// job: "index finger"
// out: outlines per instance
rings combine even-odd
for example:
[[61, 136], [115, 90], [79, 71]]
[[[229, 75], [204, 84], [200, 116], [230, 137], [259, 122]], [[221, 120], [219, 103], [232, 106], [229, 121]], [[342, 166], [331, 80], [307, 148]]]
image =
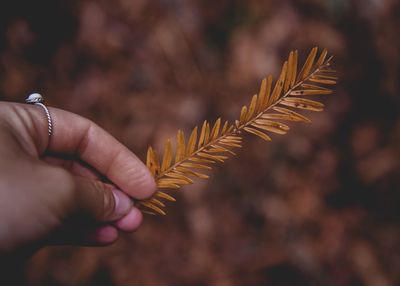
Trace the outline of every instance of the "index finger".
[[[76, 155], [114, 183], [118, 187], [133, 197], [139, 199], [144, 199], [150, 197], [155, 190], [156, 186], [153, 178], [147, 168], [137, 156], [108, 133], [90, 120], [69, 112], [55, 108], [49, 108], [53, 124], [52, 134], [49, 140], [37, 140], [43, 144], [48, 141], [47, 151], [65, 154]], [[47, 127], [47, 122], [40, 107], [28, 106], [35, 118], [33, 123], [42, 125], [37, 128], [42, 137], [48, 138]], [[47, 146], [41, 146], [43, 152]]]

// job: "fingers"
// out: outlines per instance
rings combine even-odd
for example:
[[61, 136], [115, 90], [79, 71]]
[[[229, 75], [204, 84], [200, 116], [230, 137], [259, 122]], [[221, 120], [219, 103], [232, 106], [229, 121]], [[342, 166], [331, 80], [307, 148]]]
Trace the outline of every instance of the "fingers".
[[82, 213], [100, 222], [113, 222], [121, 230], [130, 232], [137, 229], [141, 223], [143, 218], [141, 212], [134, 206], [131, 198], [121, 191], [116, 189], [112, 186], [98, 181], [80, 177], [75, 177], [75, 187], [74, 192], [75, 212]]
[[[137, 199], [144, 199], [150, 197], [154, 192], [156, 187], [154, 179], [144, 164], [128, 149], [120, 143], [109, 134], [91, 121], [72, 113], [54, 108], [49, 108], [53, 123], [53, 133], [48, 143], [47, 125], [47, 121], [40, 106], [16, 105], [19, 107], [17, 112], [26, 125], [32, 124], [27, 130], [35, 130], [35, 132], [29, 132], [40, 154], [43, 154], [46, 148], [49, 152], [57, 154], [66, 154], [75, 155], [94, 168], [101, 174], [105, 176], [116, 185], [120, 189]], [[22, 130], [21, 134], [27, 134], [26, 130]], [[21, 109], [26, 111], [26, 115]]]
[[[51, 244], [63, 244], [86, 245], [97, 246], [110, 244], [117, 240], [119, 231], [131, 232], [137, 229], [140, 225], [142, 221], [142, 214], [137, 208], [133, 206], [132, 199], [121, 191], [110, 185], [100, 181], [81, 177], [73, 176], [57, 167], [51, 167], [48, 172], [52, 174], [57, 174], [61, 189], [69, 188], [67, 189], [69, 205], [62, 208], [66, 211], [60, 217], [68, 218], [60, 225], [62, 227], [51, 234], [47, 239], [46, 243]], [[62, 190], [59, 193], [65, 196], [65, 190]]]
[[141, 212], [136, 208], [132, 208], [129, 213], [114, 223], [114, 225], [118, 227], [118, 229], [127, 232], [132, 232], [136, 230], [140, 225], [143, 219], [143, 216]]
[[[123, 202], [127, 203], [133, 206], [128, 212], [122, 211], [123, 215], [120, 219], [117, 214], [117, 219], [113, 224], [119, 228], [117, 229], [128, 232], [131, 232], [137, 229], [141, 223], [142, 219], [143, 219], [142, 214], [138, 209], [134, 207], [130, 198], [128, 202], [124, 199], [128, 198], [125, 194], [115, 189], [113, 191], [113, 187], [109, 185], [104, 186], [98, 182], [93, 184], [100, 186], [102, 188], [109, 189], [114, 192], [114, 196], [118, 199], [119, 202]], [[99, 177], [90, 170], [75, 161], [68, 161], [55, 159], [54, 157], [49, 157], [44, 159], [50, 163], [64, 168], [70, 171], [75, 175], [89, 179], [93, 181], [99, 180]], [[86, 190], [81, 190], [77, 189], [77, 192], [81, 192]], [[116, 220], [112, 218], [108, 220]], [[124, 209], [124, 206], [119, 208]], [[119, 205], [118, 201], [116, 204]]]
[[[26, 220], [23, 215], [16, 215], [24, 233], [28, 233], [29, 238], [36, 239], [40, 236], [48, 235], [69, 223], [71, 232], [66, 235], [74, 238], [104, 244], [110, 243], [118, 237], [118, 230], [132, 231], [140, 225], [142, 218], [140, 211], [132, 205], [131, 197], [142, 199], [151, 196], [155, 190], [154, 179], [143, 163], [130, 151], [97, 125], [86, 119], [65, 111], [50, 108], [50, 113], [53, 120], [53, 133], [49, 140], [46, 117], [41, 107], [18, 104], [2, 103], [0, 108], [1, 126], [9, 136], [4, 136], [11, 148], [5, 148], [4, 157], [13, 162], [18, 158], [16, 166], [21, 165], [21, 169], [16, 167], [12, 175], [21, 175], [21, 181], [18, 177], [13, 183], [19, 183], [18, 207], [22, 207], [26, 213], [32, 214], [32, 220]], [[76, 176], [65, 170], [45, 163], [43, 159], [46, 149], [46, 155], [55, 155], [52, 163], [61, 164], [57, 158], [76, 158], [94, 169], [94, 173], [87, 173], [81, 168], [77, 168], [73, 165], [67, 166], [72, 172], [83, 176]], [[112, 186], [95, 179], [99, 174], [111, 181]], [[20, 213], [17, 208], [16, 213]]]
[[119, 235], [119, 231], [131, 232], [136, 230], [139, 226], [142, 220], [142, 216], [141, 212], [137, 208], [133, 208], [126, 216], [117, 222], [113, 225], [107, 224], [95, 227], [82, 229], [79, 233], [75, 231], [75, 235], [66, 241], [66, 235], [58, 236], [58, 243], [66, 243], [90, 246], [101, 246], [108, 245], [113, 243], [117, 240]]
[[98, 126], [90, 121], [74, 114], [56, 109], [51, 109], [54, 129], [53, 134], [49, 146], [49, 151], [68, 154], [75, 153], [83, 160], [109, 179], [121, 189], [137, 199], [143, 199], [152, 195], [155, 189], [155, 183], [153, 178], [147, 168], [133, 153]]

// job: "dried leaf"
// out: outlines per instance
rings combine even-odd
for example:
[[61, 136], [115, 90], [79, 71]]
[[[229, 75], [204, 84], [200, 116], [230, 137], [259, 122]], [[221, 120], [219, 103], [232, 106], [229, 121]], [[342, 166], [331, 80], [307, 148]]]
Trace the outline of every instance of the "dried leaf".
[[205, 135], [206, 133], [207, 121], [204, 121], [202, 127], [199, 140], [198, 145], [199, 150], [204, 144]]
[[224, 141], [225, 142], [220, 141], [219, 144], [221, 144], [227, 146], [239, 148], [243, 147], [241, 145], [237, 143]]
[[284, 93], [286, 93], [289, 89], [291, 82], [292, 82], [293, 70], [295, 68], [294, 65], [294, 52], [290, 52], [288, 61], [288, 65], [286, 78], [284, 86]]
[[190, 161], [202, 163], [211, 163], [211, 164], [215, 163], [215, 161], [207, 159], [195, 157], [191, 157], [187, 159]]
[[226, 132], [228, 128], [228, 123], [229, 125], [228, 121], [225, 121], [225, 122], [221, 131], [221, 135], [224, 135]]
[[194, 175], [199, 178], [203, 179], [207, 179], [210, 177], [208, 175], [196, 172], [193, 172], [193, 176]]
[[166, 213], [161, 209], [153, 204], [149, 202], [141, 202], [142, 205], [148, 208], [153, 210], [157, 213], [162, 215], [166, 215]]
[[203, 164], [199, 164], [186, 162], [179, 165], [181, 165], [181, 166], [189, 168], [200, 169], [210, 169], [208, 170], [212, 169], [212, 168], [208, 166]]
[[187, 168], [183, 167], [177, 167], [177, 170], [181, 171], [183, 173], [191, 175], [199, 178], [206, 179], [210, 176], [197, 172], [196, 172]]
[[258, 96], [257, 106], [256, 110], [257, 112], [262, 110], [264, 105], [266, 95], [267, 87], [267, 80], [265, 77], [262, 81], [260, 89]]
[[149, 202], [160, 207], [165, 207], [165, 204], [163, 203], [159, 200], [153, 197], [154, 198], [149, 199], [148, 202]]
[[226, 156], [217, 155], [213, 155], [203, 152], [199, 152], [197, 155], [204, 158], [216, 161], [225, 162], [223, 161], [229, 158]]
[[323, 95], [332, 94], [333, 92], [333, 91], [328, 89], [320, 90], [314, 90], [308, 89], [310, 90], [296, 90], [292, 91], [289, 95], [294, 96], [319, 95]]
[[230, 135], [232, 136], [227, 136], [223, 139], [220, 140], [225, 140], [238, 141], [242, 141], [242, 138], [241, 137], [237, 135], [236, 136]]
[[[249, 106], [243, 106], [241, 112], [239, 120], [235, 120], [235, 124], [230, 124], [226, 120], [221, 130], [221, 118], [217, 119], [211, 130], [208, 122], [204, 121], [198, 138], [198, 127], [193, 129], [186, 145], [183, 131], [179, 130], [177, 136], [175, 163], [172, 167], [172, 147], [169, 139], [165, 144], [162, 162], [162, 166], [160, 166], [156, 152], [150, 147], [148, 151], [146, 164], [155, 178], [159, 189], [177, 189], [184, 185], [193, 183], [193, 177], [208, 179], [208, 175], [196, 171], [200, 169], [211, 169], [210, 165], [218, 161], [222, 162], [228, 158], [227, 153], [235, 155], [230, 149], [241, 147], [242, 141], [241, 131], [245, 131], [260, 137], [268, 142], [272, 139], [264, 132], [271, 132], [279, 134], [284, 134], [289, 130], [288, 126], [275, 120], [280, 120], [300, 122], [311, 122], [308, 118], [290, 109], [295, 108], [317, 111], [321, 111], [325, 107], [322, 103], [300, 97], [305, 96], [331, 94], [332, 90], [323, 86], [336, 83], [337, 78], [330, 66], [331, 57], [327, 58], [327, 51], [324, 50], [316, 62], [317, 48], [313, 48], [300, 72], [297, 74], [298, 62], [298, 51], [289, 53], [288, 61], [284, 63], [279, 77], [274, 86], [272, 93], [272, 77], [268, 76], [262, 81], [259, 93], [253, 96]], [[140, 207], [145, 208], [144, 212], [152, 214], [166, 214], [163, 210], [164, 204], [161, 200], [176, 201], [173, 197], [159, 190], [151, 199], [137, 202]]]
[[158, 157], [156, 153], [152, 148], [153, 147], [149, 147], [147, 154], [147, 166], [153, 176], [157, 176], [160, 170], [160, 166], [158, 161]]
[[303, 80], [308, 77], [310, 73], [315, 60], [316, 54], [317, 56], [318, 48], [316, 47], [311, 50], [311, 51], [301, 71], [299, 74], [298, 80]]
[[206, 127], [204, 139], [204, 145], [205, 145], [209, 142], [210, 138], [210, 126], [208, 122], [206, 125]]
[[293, 116], [286, 114], [266, 114], [261, 117], [261, 118], [265, 119], [276, 120], [295, 121], [297, 121]]
[[336, 83], [336, 81], [334, 80], [330, 80], [326, 79], [316, 78], [315, 77], [313, 78], [308, 79], [312, 82], [324, 84], [329, 85], [335, 85]]
[[268, 76], [267, 79], [266, 89], [265, 96], [261, 110], [264, 110], [267, 106], [271, 99], [272, 81], [272, 76]]
[[170, 172], [165, 175], [165, 176], [171, 178], [175, 178], [181, 180], [183, 180], [190, 184], [194, 183], [193, 182], [193, 180], [186, 176], [185, 175], [174, 172]]
[[304, 89], [319, 90], [331, 90], [328, 88], [317, 85], [306, 83], [304, 83], [299, 86]]
[[175, 198], [165, 193], [166, 192], [157, 191], [155, 195], [161, 198], [165, 199], [169, 201], [175, 202], [176, 200]]
[[218, 137], [221, 123], [221, 118], [218, 118], [215, 123], [211, 131], [211, 140], [215, 140]]
[[195, 151], [197, 136], [198, 130], [197, 125], [192, 131], [191, 135], [190, 135], [186, 150], [186, 156], [190, 156]]
[[239, 118], [239, 123], [242, 124], [246, 121], [247, 109], [246, 105], [245, 107], [244, 105], [241, 110], [240, 119]]
[[310, 120], [306, 117], [294, 111], [281, 107], [273, 107], [274, 110], [291, 116], [293, 117], [294, 121], [309, 123], [311, 123], [311, 120]]
[[175, 184], [168, 182], [157, 182], [157, 187], [163, 189], [179, 189], [181, 186], [177, 184]]
[[280, 96], [284, 85], [286, 74], [287, 66], [287, 62], [285, 62], [282, 69], [281, 74], [276, 84], [272, 93], [271, 98], [270, 104], [275, 103]]
[[255, 123], [266, 126], [268, 126], [279, 129], [283, 131], [289, 131], [290, 127], [285, 124], [278, 122], [269, 120], [261, 119], [257, 119], [259, 120], [255, 120]]
[[152, 147], [149, 147], [147, 152], [147, 156], [146, 163], [148, 169], [151, 169], [152, 167], [152, 160], [153, 162], [152, 155], [152, 149], [153, 151]]
[[323, 110], [324, 105], [323, 104], [319, 102], [306, 99], [298, 98], [290, 97], [292, 98], [286, 98], [281, 101], [280, 104], [285, 106], [314, 111], [318, 112]]
[[[168, 184], [185, 185], [189, 184], [189, 182], [188, 181], [184, 179], [172, 178], [163, 178], [159, 180], [158, 183]], [[170, 174], [166, 174], [166, 176], [168, 175]]]
[[251, 102], [249, 106], [248, 113], [247, 111], [246, 119], [244, 120], [249, 121], [251, 119], [254, 114], [256, 109], [257, 99], [257, 95], [254, 95], [252, 98]]
[[298, 65], [298, 52], [297, 49], [294, 53], [293, 60], [293, 66], [291, 78], [290, 87], [291, 88], [295, 85], [296, 81]]
[[230, 153], [231, 155], [235, 155], [237, 154], [232, 151], [222, 146], [218, 145], [211, 145], [212, 148], [209, 150], [208, 151], [208, 152], [213, 153], [225, 153], [223, 152]]
[[170, 140], [168, 139], [165, 144], [163, 157], [161, 169], [161, 172], [163, 172], [168, 169], [171, 165], [172, 159], [172, 148]]
[[265, 130], [265, 131], [269, 131], [278, 134], [282, 134], [280, 135], [286, 134], [289, 129], [289, 127], [283, 124], [267, 120], [258, 120], [254, 123], [250, 124], [254, 127]]
[[335, 81], [339, 78], [337, 76], [328, 74], [318, 73], [320, 74], [317, 74], [313, 76], [312, 77], [312, 78], [323, 79], [330, 79]]
[[244, 127], [244, 130], [248, 132], [258, 136], [267, 141], [271, 141], [272, 140], [269, 136], [262, 132], [254, 128], [248, 127]]
[[183, 131], [179, 130], [177, 134], [177, 145], [176, 152], [175, 163], [177, 163], [182, 160], [185, 156], [185, 140]]
[[319, 58], [316, 64], [316, 66], [320, 66], [324, 64], [323, 63], [325, 62], [326, 57], [328, 53], [327, 49], [324, 49]]

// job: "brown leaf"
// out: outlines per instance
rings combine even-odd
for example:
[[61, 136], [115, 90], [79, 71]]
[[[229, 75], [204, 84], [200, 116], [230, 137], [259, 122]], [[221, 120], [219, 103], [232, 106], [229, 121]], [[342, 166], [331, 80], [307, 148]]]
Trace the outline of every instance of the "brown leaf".
[[199, 152], [197, 155], [204, 158], [212, 160], [217, 161], [223, 162], [224, 160], [228, 159], [228, 157], [219, 155], [213, 155], [203, 152]]
[[245, 122], [247, 113], [247, 107], [245, 106], [243, 106], [241, 110], [240, 119], [239, 118], [239, 123], [242, 124]]
[[199, 150], [204, 144], [205, 135], [206, 133], [207, 121], [204, 121], [202, 127], [199, 140], [198, 145]]
[[212, 168], [208, 166], [203, 164], [199, 164], [187, 162], [180, 164], [181, 166], [189, 168], [200, 169], [212, 169]]
[[293, 60], [293, 66], [291, 79], [290, 86], [291, 88], [295, 85], [296, 81], [298, 65], [298, 52], [297, 49], [294, 53]]
[[153, 203], [153, 204], [158, 206], [161, 207], [165, 207], [165, 204], [163, 203], [159, 200], [153, 197], [154, 198], [149, 199], [148, 202]]
[[177, 134], [177, 146], [176, 150], [175, 163], [177, 163], [182, 160], [185, 156], [185, 140], [183, 131], [179, 130]]
[[[241, 131], [245, 131], [260, 137], [267, 141], [271, 141], [270, 136], [264, 132], [284, 134], [290, 129], [287, 125], [275, 120], [280, 120], [300, 122], [311, 122], [308, 118], [286, 107], [304, 109], [314, 111], [322, 111], [324, 104], [300, 96], [331, 94], [332, 90], [323, 86], [336, 83], [337, 78], [330, 66], [331, 57], [327, 59], [327, 50], [323, 51], [316, 62], [317, 48], [313, 48], [300, 72], [297, 74], [298, 62], [298, 51], [289, 53], [288, 61], [284, 65], [271, 93], [273, 77], [269, 76], [262, 80], [259, 93], [253, 96], [249, 105], [242, 108], [239, 120], [234, 120], [235, 124], [229, 124], [227, 120], [222, 127], [220, 117], [211, 127], [207, 120], [203, 122], [199, 136], [197, 126], [192, 130], [186, 146], [184, 132], [179, 130], [177, 135], [175, 159], [175, 163], [172, 167], [172, 145], [170, 141], [166, 140], [161, 167], [155, 150], [150, 147], [147, 153], [147, 166], [156, 180], [159, 189], [177, 189], [184, 185], [193, 183], [194, 177], [207, 179], [208, 175], [196, 171], [200, 169], [212, 169], [209, 165], [218, 162], [223, 162], [228, 158], [227, 154], [236, 155], [231, 149], [241, 147], [242, 143]], [[138, 202], [138, 205], [144, 207], [144, 212], [152, 214], [166, 214], [163, 210], [164, 204], [162, 200], [175, 201], [175, 198], [164, 192], [158, 191], [151, 199]], [[276, 113], [271, 113], [272, 109]]]
[[306, 117], [292, 110], [281, 107], [273, 107], [274, 110], [278, 112], [279, 112], [292, 116], [294, 120], [293, 121], [303, 122], [307, 123], [311, 123], [311, 120], [310, 120]]
[[324, 64], [326, 57], [328, 53], [327, 49], [324, 49], [319, 58], [316, 64], [318, 66], [320, 66]]
[[225, 121], [225, 122], [221, 131], [221, 135], [223, 135], [227, 132], [229, 123], [227, 122], [229, 121]]
[[286, 134], [289, 129], [289, 127], [283, 124], [279, 124], [279, 123], [267, 120], [256, 120], [255, 123], [250, 124], [254, 127], [265, 130], [265, 131], [269, 131], [278, 134], [282, 134], [280, 135]]
[[174, 172], [170, 172], [165, 175], [166, 177], [173, 178], [185, 181], [189, 184], [192, 184], [193, 182], [193, 180], [186, 176], [185, 175]]
[[295, 68], [294, 61], [294, 51], [290, 52], [288, 61], [288, 65], [286, 78], [284, 86], [284, 93], [286, 93], [289, 89], [291, 82], [292, 82], [293, 70]]
[[308, 89], [304, 90], [296, 90], [292, 91], [289, 95], [294, 96], [299, 96], [316, 95], [323, 95], [332, 94], [333, 92], [332, 90], [326, 89], [321, 89], [315, 90]]
[[324, 105], [323, 104], [319, 102], [306, 99], [291, 97], [290, 98], [286, 98], [281, 101], [280, 104], [283, 105], [296, 108], [314, 111], [318, 112], [323, 110]]
[[254, 128], [248, 127], [244, 127], [244, 130], [248, 132], [258, 136], [267, 141], [271, 141], [272, 140], [269, 136], [262, 132]]
[[186, 150], [186, 156], [190, 156], [195, 150], [197, 138], [198, 129], [197, 125], [192, 131], [191, 135], [190, 135]]
[[159, 174], [160, 170], [160, 166], [158, 161], [158, 157], [156, 153], [152, 148], [153, 147], [149, 147], [147, 154], [147, 166], [153, 176], [157, 176]]
[[286, 72], [288, 63], [286, 62], [285, 62], [282, 69], [281, 74], [277, 82], [276, 83], [273, 91], [271, 97], [269, 104], [271, 104], [275, 103], [280, 96], [285, 82]]
[[172, 149], [170, 140], [168, 139], [165, 144], [163, 158], [161, 168], [161, 172], [163, 172], [168, 169], [171, 165], [172, 159]]
[[210, 137], [211, 135], [211, 140], [215, 140], [218, 137], [221, 123], [221, 118], [218, 118], [215, 123], [211, 131]]
[[166, 213], [161, 209], [153, 204], [152, 203], [143, 201], [144, 202], [141, 202], [142, 205], [154, 211], [159, 214], [164, 215], [166, 215]]
[[251, 102], [249, 106], [248, 113], [247, 111], [246, 119], [244, 120], [248, 121], [252, 118], [255, 113], [257, 101], [257, 95], [253, 95]]
[[161, 198], [165, 199], [169, 201], [175, 202], [176, 200], [175, 198], [165, 193], [166, 192], [157, 191], [155, 195], [156, 196], [160, 197]]
[[314, 63], [316, 55], [317, 55], [318, 49], [317, 47], [314, 47], [311, 51], [300, 73], [299, 72], [298, 80], [303, 80], [308, 77], [310, 73]]

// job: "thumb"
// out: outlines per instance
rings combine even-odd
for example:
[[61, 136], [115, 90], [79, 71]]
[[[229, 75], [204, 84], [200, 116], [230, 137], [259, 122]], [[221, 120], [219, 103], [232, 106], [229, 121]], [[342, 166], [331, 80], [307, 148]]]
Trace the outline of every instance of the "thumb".
[[76, 203], [74, 209], [77, 212], [86, 215], [92, 219], [103, 222], [118, 220], [128, 213], [133, 207], [132, 199], [124, 193], [113, 186], [104, 183], [100, 181], [79, 177], [75, 177], [74, 192], [74, 200]]

